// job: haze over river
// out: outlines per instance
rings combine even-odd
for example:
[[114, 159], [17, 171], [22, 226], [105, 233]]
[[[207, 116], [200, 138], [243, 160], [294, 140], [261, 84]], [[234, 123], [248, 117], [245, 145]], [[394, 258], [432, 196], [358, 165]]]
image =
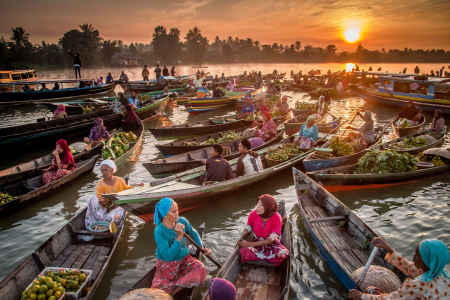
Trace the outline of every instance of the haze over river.
[[[292, 236], [290, 292], [289, 299], [347, 299], [347, 291], [322, 258], [302, 221], [294, 189], [291, 170], [286, 170], [283, 174], [231, 196], [226, 196], [209, 205], [183, 214], [196, 229], [201, 223], [206, 222], [204, 245], [210, 249], [217, 260], [224, 262], [231, 252], [244, 227], [249, 213], [255, 208], [257, 197], [263, 194], [271, 194], [278, 200], [286, 200]], [[411, 260], [416, 245], [425, 238], [439, 238], [450, 246], [449, 224], [450, 200], [450, 174], [383, 188], [341, 192], [334, 194], [381, 236], [385, 236], [390, 244], [400, 253]], [[99, 162], [93, 173], [81, 179], [70, 186], [48, 198], [0, 220], [0, 282], [4, 278], [59, 228], [86, 205], [87, 198], [95, 192], [95, 185], [101, 178]], [[118, 299], [154, 265], [156, 245], [153, 236], [154, 225], [143, 221], [128, 213], [124, 231], [108, 268], [94, 296], [95, 300]], [[141, 163], [163, 157], [154, 146], [156, 140], [147, 129], [172, 123], [177, 124], [236, 113], [235, 107], [231, 106], [191, 118], [181, 105], [176, 108], [170, 108], [158, 119], [145, 122], [144, 140], [135, 161], [129, 161], [114, 175], [123, 176], [131, 173], [131, 184], [152, 181], [152, 177]], [[214, 65], [202, 70], [216, 74], [235, 75], [254, 70], [269, 73], [276, 69], [280, 72], [306, 72], [312, 69], [321, 69], [323, 73], [345, 69], [346, 64], [237, 64], [220, 66]], [[360, 97], [335, 101], [332, 114], [352, 119], [356, 111], [371, 111], [376, 124], [385, 125], [398, 114], [399, 108], [365, 103]], [[48, 110], [44, 107], [32, 104], [0, 109], [0, 127], [10, 126], [33, 122]], [[54, 149], [54, 144], [43, 144], [36, 148], [23, 149], [23, 153], [3, 153], [0, 165], [2, 169], [45, 155]], [[83, 69], [81, 74], [86, 78], [105, 76], [111, 71], [114, 78], [118, 79], [121, 69]], [[41, 79], [74, 78], [72, 69], [37, 73]], [[375, 69], [381, 66], [384, 71], [398, 72], [407, 66], [409, 74], [417, 64], [370, 64]], [[310, 98], [304, 93], [287, 92], [291, 107], [298, 101], [305, 101]], [[124, 69], [131, 80], [140, 80], [141, 68]], [[439, 69], [443, 64], [420, 64], [421, 73]], [[190, 74], [198, 70], [189, 66], [176, 66], [177, 74]], [[214, 276], [218, 270], [208, 259], [205, 263], [209, 276]], [[200, 293], [206, 292], [206, 285], [196, 294], [196, 299], [200, 299]], [[433, 115], [427, 114], [427, 127]], [[369, 66], [361, 64], [359, 68], [368, 70]], [[446, 123], [450, 125], [450, 117], [445, 115]], [[450, 146], [447, 136], [446, 145]]]

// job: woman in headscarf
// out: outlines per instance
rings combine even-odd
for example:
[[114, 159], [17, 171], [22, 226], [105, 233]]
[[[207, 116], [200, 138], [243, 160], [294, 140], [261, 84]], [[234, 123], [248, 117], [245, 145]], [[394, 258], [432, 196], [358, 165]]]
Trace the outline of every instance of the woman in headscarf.
[[85, 138], [85, 143], [92, 143], [92, 147], [95, 147], [100, 141], [104, 141], [109, 139], [110, 137], [108, 132], [105, 126], [103, 126], [103, 119], [101, 118], [97, 118], [94, 122], [94, 126], [91, 130], [90, 133], [89, 138]]
[[261, 129], [256, 130], [255, 134], [255, 138], [256, 137], [262, 138], [265, 142], [277, 136], [277, 130], [276, 125], [272, 119], [272, 118], [269, 112], [265, 111], [264, 111], [262, 115], [263, 123]]
[[321, 96], [319, 97], [318, 106], [319, 104], [318, 110], [318, 114], [323, 115], [329, 110], [329, 106], [331, 105], [331, 99], [329, 95], [327, 90], [325, 90]]
[[414, 107], [414, 103], [412, 100], [408, 102], [407, 107], [406, 107], [399, 113], [398, 117], [400, 118], [404, 118], [411, 121], [414, 121], [414, 119], [420, 112], [420, 111], [415, 105]]
[[359, 132], [350, 132], [348, 136], [351, 141], [352, 141], [358, 138], [367, 142], [371, 144], [375, 142], [375, 137], [374, 122], [371, 116], [371, 112], [366, 111], [363, 115], [359, 113], [358, 114], [365, 122], [363, 126], [359, 127], [347, 126], [347, 129], [351, 129]]
[[249, 96], [244, 98], [245, 102], [242, 109], [242, 114], [238, 117], [241, 118], [246, 118], [250, 115], [252, 115], [255, 109], [254, 105], [252, 103], [252, 98]]
[[350, 290], [349, 297], [351, 299], [357, 300], [361, 299], [366, 300], [380, 300], [389, 299], [393, 300], [408, 299], [448, 299], [450, 292], [450, 272], [444, 267], [449, 263], [450, 257], [447, 246], [442, 241], [435, 239], [427, 239], [420, 243], [416, 248], [413, 257], [413, 262], [408, 261], [398, 253], [387, 243], [383, 237], [378, 237], [373, 239], [372, 244], [379, 248], [385, 249], [388, 253], [385, 258], [390, 263], [409, 277], [397, 291], [390, 293], [385, 293], [377, 287], [368, 287], [365, 294], [357, 290]]
[[127, 112], [127, 116], [124, 121], [122, 125], [123, 129], [127, 132], [131, 131], [135, 131], [139, 129], [140, 125], [139, 118], [136, 114], [133, 107], [128, 102], [122, 101], [122, 103], [124, 106]]
[[219, 278], [213, 278], [210, 282], [209, 286], [208, 291], [209, 300], [236, 300], [236, 289], [235, 287], [232, 283], [225, 279]]
[[302, 125], [299, 132], [298, 137], [295, 138], [293, 142], [295, 144], [300, 144], [306, 140], [304, 139], [310, 139], [309, 143], [312, 147], [312, 144], [316, 142], [318, 139], [319, 130], [317, 126], [313, 123], [315, 123], [316, 116], [312, 115], [307, 118], [306, 123]]
[[[118, 206], [102, 196], [104, 194], [118, 193], [128, 189], [134, 188], [135, 186], [129, 186], [121, 177], [113, 176], [113, 175], [117, 170], [115, 163], [111, 160], [104, 160], [100, 166], [103, 179], [98, 182], [96, 186], [96, 195], [89, 198], [87, 202], [87, 210], [85, 218], [86, 229], [93, 223], [97, 221], [102, 221], [115, 222], [118, 227], [121, 224], [125, 218], [126, 212], [124, 209]], [[143, 186], [145, 184], [142, 183], [136, 186]]]
[[76, 169], [76, 165], [72, 154], [68, 145], [66, 141], [61, 139], [56, 142], [55, 150], [52, 153], [54, 157], [52, 161], [52, 165], [48, 168], [44, 170], [43, 179], [44, 184], [47, 184], [64, 176], [72, 172]]
[[289, 104], [287, 102], [287, 96], [285, 95], [283, 95], [280, 101], [276, 104], [276, 108], [277, 108], [281, 116], [283, 116], [289, 113]]
[[434, 113], [434, 117], [429, 129], [435, 132], [439, 132], [443, 130], [445, 126], [445, 121], [443, 117], [442, 118], [442, 113], [440, 110], [436, 110]]
[[[264, 260], [272, 263], [276, 266], [280, 265], [289, 255], [289, 251], [282, 243], [281, 231], [283, 226], [277, 203], [273, 196], [266, 194], [258, 197], [256, 209], [250, 213], [247, 224], [241, 238], [237, 243], [241, 247], [240, 251], [242, 263], [249, 261]], [[254, 238], [249, 242], [243, 239], [247, 234], [252, 232], [254, 233]]]
[[53, 120], [67, 117], [67, 113], [65, 111], [65, 105], [63, 104], [59, 104], [55, 110], [53, 114]]
[[[179, 217], [178, 206], [172, 199], [165, 197], [156, 204], [154, 216], [154, 223], [156, 226], [154, 233], [154, 237], [157, 245], [156, 256], [156, 272], [151, 287], [159, 289], [173, 295], [185, 288], [202, 285], [206, 278], [206, 271], [202, 263], [190, 255], [186, 245], [186, 241], [184, 234], [188, 235], [199, 245], [203, 247], [199, 236], [197, 232], [191, 225], [188, 220], [183, 217]], [[210, 249], [203, 248], [208, 256], [211, 252]]]

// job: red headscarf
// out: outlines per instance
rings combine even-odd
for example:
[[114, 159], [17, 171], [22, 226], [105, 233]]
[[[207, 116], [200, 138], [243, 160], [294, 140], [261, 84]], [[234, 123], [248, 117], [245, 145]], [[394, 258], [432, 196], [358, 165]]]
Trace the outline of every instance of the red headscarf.
[[63, 104], [59, 104], [55, 110], [54, 113], [54, 114], [56, 117], [59, 113], [64, 112], [65, 112], [65, 105]]
[[134, 111], [133, 107], [129, 104], [128, 103], [125, 107], [127, 111], [128, 115], [125, 121], [128, 124], [126, 125], [130, 125], [139, 121], [139, 119], [135, 112]]
[[272, 118], [269, 112], [265, 111], [262, 112], [266, 115], [266, 117], [269, 119], [267, 120], [272, 120]]
[[261, 108], [261, 112], [267, 111], [268, 113], [269, 111], [269, 110], [267, 106], [266, 105], [262, 105]]
[[61, 139], [56, 142], [57, 146], [58, 145], [63, 149], [63, 153], [59, 153], [61, 164], [70, 164], [74, 166], [76, 166], [73, 156], [66, 141], [63, 139]]
[[258, 198], [259, 201], [260, 199], [262, 203], [264, 208], [264, 212], [260, 217], [264, 219], [267, 219], [274, 215], [274, 214], [279, 212], [279, 209], [276, 201], [274, 197], [270, 195], [266, 194], [264, 194]]
[[414, 102], [411, 100], [407, 103], [412, 105], [410, 106], [412, 107], [406, 107], [401, 111], [399, 115], [401, 118], [405, 118], [409, 120], [413, 120], [414, 117], [420, 112], [418, 108], [415, 105], [414, 107]]

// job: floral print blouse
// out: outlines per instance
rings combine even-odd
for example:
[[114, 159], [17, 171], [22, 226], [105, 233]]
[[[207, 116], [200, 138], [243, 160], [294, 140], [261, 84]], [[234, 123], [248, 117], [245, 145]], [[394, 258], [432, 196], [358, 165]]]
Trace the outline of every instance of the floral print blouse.
[[[433, 280], [426, 282], [414, 279], [410, 279], [408, 278], [398, 290], [394, 292], [380, 295], [362, 294], [362, 300], [382, 300], [386, 299], [397, 300], [410, 300], [428, 299], [445, 300], [450, 300], [450, 278], [445, 277], [443, 273]], [[409, 277], [415, 278], [423, 274], [422, 270], [417, 268], [414, 263], [410, 262], [395, 251], [392, 255], [388, 253], [385, 258], [389, 262]], [[450, 272], [446, 269], [447, 272]]]

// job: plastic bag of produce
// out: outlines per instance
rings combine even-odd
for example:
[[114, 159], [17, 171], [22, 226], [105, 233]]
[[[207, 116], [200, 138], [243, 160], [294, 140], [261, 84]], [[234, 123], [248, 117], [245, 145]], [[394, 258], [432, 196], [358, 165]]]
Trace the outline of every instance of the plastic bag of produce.
[[77, 152], [81, 152], [85, 151], [85, 149], [87, 145], [86, 143], [82, 142], [76, 142], [78, 143], [74, 143], [69, 146], [71, 147]]
[[243, 138], [248, 139], [254, 137], [256, 132], [256, 129], [252, 128], [250, 128], [245, 130], [244, 130], [243, 134]]

